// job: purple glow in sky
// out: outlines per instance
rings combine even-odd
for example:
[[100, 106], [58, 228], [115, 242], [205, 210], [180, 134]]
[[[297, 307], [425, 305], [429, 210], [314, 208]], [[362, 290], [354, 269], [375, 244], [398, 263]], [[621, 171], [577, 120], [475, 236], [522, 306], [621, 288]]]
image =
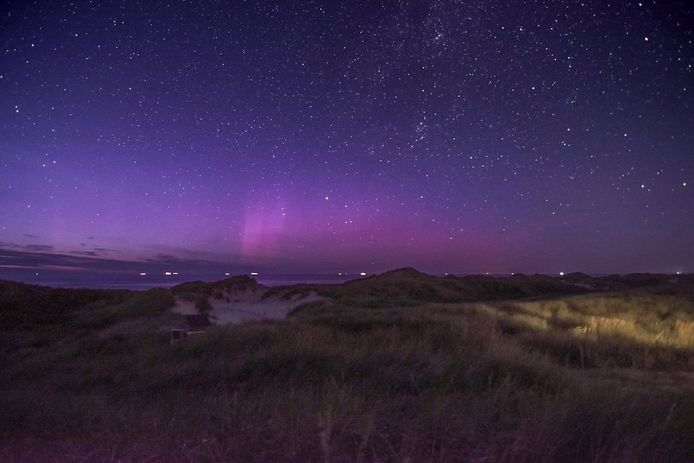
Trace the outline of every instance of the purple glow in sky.
[[50, 266], [126, 271], [174, 263], [185, 269], [284, 272], [378, 271], [408, 265], [430, 272], [559, 272], [694, 271], [694, 212], [693, 11], [690, 2], [385, 2], [80, 2], [5, 2], [0, 23], [0, 265], [6, 278], [16, 269], [46, 269]]

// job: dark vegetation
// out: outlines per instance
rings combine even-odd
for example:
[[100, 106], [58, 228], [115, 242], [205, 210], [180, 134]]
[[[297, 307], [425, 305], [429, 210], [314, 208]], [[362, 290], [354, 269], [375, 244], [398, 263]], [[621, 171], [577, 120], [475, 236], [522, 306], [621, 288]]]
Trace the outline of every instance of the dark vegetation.
[[284, 297], [288, 298], [296, 294], [306, 294], [312, 291], [333, 301], [337, 305], [379, 308], [416, 306], [424, 302], [446, 302], [450, 303], [515, 298], [546, 294], [579, 293], [585, 291], [573, 285], [541, 275], [529, 277], [519, 276], [504, 279], [486, 276], [451, 277], [436, 277], [427, 275], [410, 268], [405, 268], [366, 278], [355, 280], [339, 285], [295, 285], [291, 287], [281, 287], [273, 288], [265, 294], [269, 296], [281, 293]]
[[[595, 278], [575, 273], [560, 279], [541, 276], [437, 278], [406, 269], [340, 285], [303, 285], [267, 289], [242, 276], [216, 283], [193, 283], [143, 292], [51, 289], [0, 281], [1, 349], [0, 372], [0, 461], [120, 461], [345, 462], [398, 461], [573, 462], [694, 461], [694, 299], [691, 292], [692, 278], [653, 275]], [[166, 329], [180, 318], [169, 310], [176, 296], [199, 301], [249, 289], [285, 299], [315, 291], [326, 299], [298, 308], [287, 320], [219, 327], [171, 347]]]

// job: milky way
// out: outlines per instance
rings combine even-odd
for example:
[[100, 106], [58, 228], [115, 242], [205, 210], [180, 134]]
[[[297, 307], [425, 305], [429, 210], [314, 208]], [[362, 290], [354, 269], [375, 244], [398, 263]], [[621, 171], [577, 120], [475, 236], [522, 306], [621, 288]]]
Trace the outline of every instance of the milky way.
[[168, 258], [292, 272], [376, 271], [408, 264], [430, 272], [694, 271], [694, 225], [693, 10], [688, 2], [504, 2], [500, 1], [346, 2], [46, 2], [5, 2], [0, 23], [0, 248], [5, 268], [40, 266], [35, 255], [55, 256], [50, 263], [80, 267], [91, 259], [152, 262]]

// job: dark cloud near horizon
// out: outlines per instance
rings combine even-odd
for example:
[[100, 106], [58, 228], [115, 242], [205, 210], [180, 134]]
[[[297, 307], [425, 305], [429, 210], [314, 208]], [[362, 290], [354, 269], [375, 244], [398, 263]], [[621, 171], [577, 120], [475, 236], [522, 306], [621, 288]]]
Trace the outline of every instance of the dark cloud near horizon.
[[95, 247], [92, 249], [96, 252], [101, 253], [117, 253], [120, 252], [116, 250], [111, 248], [99, 247]]
[[181, 260], [180, 258], [173, 255], [162, 253], [158, 253], [153, 256], [153, 257], [145, 259], [146, 262], [154, 263], [165, 262], [180, 262]]
[[84, 256], [97, 257], [101, 255], [94, 251], [70, 251], [70, 254], [77, 255], [82, 255]]
[[68, 251], [64, 253], [51, 252], [53, 246], [27, 245], [0, 242], [0, 278], [23, 280], [37, 272], [60, 272], [78, 277], [87, 273], [130, 275], [136, 276], [141, 272], [152, 274], [162, 274], [168, 271], [177, 272], [182, 276], [193, 278], [206, 276], [217, 275], [222, 279], [225, 273], [240, 274], [256, 271], [264, 272], [280, 270], [288, 273], [296, 265], [292, 262], [278, 261], [269, 261], [262, 265], [256, 265], [251, 268], [248, 264], [237, 262], [224, 263], [205, 259], [180, 257], [169, 253], [156, 253], [152, 258], [136, 259], [115, 259], [100, 253], [97, 249], [86, 251]]
[[26, 245], [22, 246], [22, 250], [23, 249], [30, 252], [49, 252], [54, 250], [54, 247], [51, 245], [29, 244], [30, 245]]
[[18, 249], [23, 251], [32, 252], [50, 252], [54, 250], [54, 246], [50, 245], [38, 244], [24, 244], [8, 242], [0, 242], [0, 249], [7, 248], [14, 249]]
[[[114, 273], [135, 273], [143, 271], [173, 270], [181, 272], [183, 266], [187, 271], [200, 272], [207, 272], [221, 269], [232, 268], [236, 266], [209, 261], [180, 259], [173, 256], [162, 256], [158, 259], [145, 261], [131, 260], [121, 260], [102, 257], [95, 251], [70, 251], [68, 255], [48, 252], [53, 247], [49, 246], [30, 245], [23, 247], [27, 250], [19, 250], [3, 249], [0, 258], [0, 266], [7, 264], [19, 267], [26, 267], [40, 269], [56, 266], [77, 267], [86, 271], [94, 271]], [[34, 248], [39, 252], [31, 252]], [[7, 260], [12, 262], [2, 262]]]

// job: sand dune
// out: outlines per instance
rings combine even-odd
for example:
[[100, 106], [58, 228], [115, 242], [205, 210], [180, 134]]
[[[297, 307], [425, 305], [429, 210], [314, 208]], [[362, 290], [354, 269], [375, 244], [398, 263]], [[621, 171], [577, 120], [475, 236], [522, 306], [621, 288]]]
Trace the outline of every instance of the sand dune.
[[[281, 319], [286, 317], [289, 312], [304, 304], [324, 299], [313, 291], [304, 296], [298, 294], [288, 299], [277, 297], [263, 297], [265, 291], [249, 290], [232, 292], [226, 291], [222, 292], [221, 297], [212, 297], [208, 299], [211, 309], [206, 312], [212, 323], [221, 325], [225, 324], [268, 319]], [[172, 311], [183, 315], [200, 313], [195, 302], [178, 297]]]

